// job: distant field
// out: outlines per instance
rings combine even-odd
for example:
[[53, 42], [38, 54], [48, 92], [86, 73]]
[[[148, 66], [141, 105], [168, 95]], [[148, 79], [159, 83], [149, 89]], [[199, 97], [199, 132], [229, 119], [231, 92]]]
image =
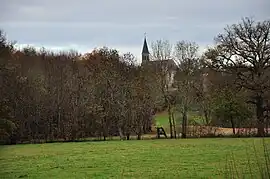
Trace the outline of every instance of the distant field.
[[[155, 120], [156, 124], [164, 127], [169, 125], [168, 118], [168, 114], [165, 110], [165, 112], [157, 113], [155, 116]], [[176, 115], [179, 116], [179, 114]], [[177, 122], [179, 122], [178, 120]]]
[[[165, 130], [168, 135], [170, 131], [169, 127], [169, 123], [168, 119], [169, 119], [167, 111], [165, 111], [163, 112], [157, 113], [154, 117], [155, 121], [155, 125], [158, 126], [162, 126]], [[190, 112], [188, 115], [188, 120], [191, 125], [194, 121], [195, 122], [198, 124], [203, 124], [203, 119], [195, 112]], [[182, 117], [181, 113], [177, 112], [175, 115], [176, 129], [177, 133], [180, 133], [181, 131], [180, 126], [181, 128], [182, 121]]]
[[[163, 140], [121, 141], [99, 142], [58, 143], [44, 144], [15, 145], [11, 146], [0, 146], [0, 178], [8, 179], [11, 178], [36, 178], [40, 179], [71, 178], [146, 178], [167, 178], [171, 179], [176, 178], [224, 178], [226, 169], [226, 163], [234, 164], [239, 174], [244, 173], [248, 179], [251, 173], [259, 178], [257, 161], [263, 158], [263, 154], [262, 139], [256, 138], [247, 138], [243, 139], [233, 138], [214, 138], [212, 139], [193, 139]], [[266, 145], [270, 146], [270, 139], [265, 139]], [[236, 161], [231, 163], [227, 162], [226, 158], [231, 161]], [[255, 153], [253, 145], [257, 145]]]
[[[158, 124], [164, 127], [169, 126], [168, 115], [167, 111], [162, 112], [158, 113], [155, 116], [155, 120], [156, 124]], [[195, 112], [190, 112], [188, 115], [189, 122], [192, 121], [196, 121], [198, 123], [202, 123], [202, 118]], [[175, 112], [175, 116], [176, 124], [181, 124], [182, 120], [182, 116], [181, 113], [177, 112], [176, 114]]]

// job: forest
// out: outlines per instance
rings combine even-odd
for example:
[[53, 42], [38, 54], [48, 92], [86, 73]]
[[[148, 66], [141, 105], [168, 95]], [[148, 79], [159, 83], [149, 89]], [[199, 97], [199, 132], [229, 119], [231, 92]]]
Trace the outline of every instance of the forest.
[[[270, 112], [270, 20], [256, 22], [250, 18], [244, 18], [238, 23], [230, 25], [214, 38], [214, 46], [207, 49], [203, 54], [199, 54], [199, 45], [195, 42], [179, 40], [174, 45], [167, 40], [157, 40], [152, 43], [152, 51], [151, 60], [156, 60], [161, 64], [153, 68], [148, 66], [138, 65], [136, 58], [129, 52], [122, 55], [116, 50], [105, 47], [97, 49], [85, 54], [81, 54], [75, 51], [54, 52], [44, 48], [39, 50], [34, 47], [29, 46], [23, 49], [15, 49], [15, 43], [7, 39], [4, 30], [0, 30], [0, 144], [35, 143], [58, 141], [72, 141], [94, 137], [100, 140], [106, 140], [110, 137], [115, 136], [128, 140], [134, 135], [139, 140], [143, 135], [154, 131], [154, 113], [167, 110], [171, 138], [177, 138], [177, 128], [181, 128], [181, 138], [208, 136], [214, 136], [211, 131], [199, 134], [190, 132], [190, 126], [198, 126], [198, 131], [207, 126], [215, 126], [233, 128], [234, 136], [249, 135], [262, 137], [268, 135]], [[169, 68], [163, 66], [168, 58], [172, 58], [178, 66], [174, 78], [173, 89], [169, 87], [168, 74]], [[189, 111], [197, 111], [203, 124], [188, 120]], [[252, 134], [240, 134], [239, 128], [256, 129]], [[175, 118], [176, 113], [182, 114], [180, 119]]]

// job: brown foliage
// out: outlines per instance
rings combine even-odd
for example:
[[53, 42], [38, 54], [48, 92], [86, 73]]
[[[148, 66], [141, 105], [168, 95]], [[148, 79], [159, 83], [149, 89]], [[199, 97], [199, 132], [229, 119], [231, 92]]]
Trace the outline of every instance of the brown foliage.
[[5, 40], [1, 40], [1, 52], [0, 56], [1, 60], [1, 109], [7, 108], [9, 112], [5, 111], [2, 112], [0, 117], [2, 122], [9, 125], [1, 125], [1, 133], [4, 133], [6, 137], [0, 140], [3, 143], [9, 143], [32, 142], [62, 140], [70, 141], [90, 137], [102, 137], [105, 141], [108, 136], [119, 135], [119, 133], [128, 137], [133, 134], [138, 135], [138, 139], [144, 133], [148, 131], [151, 125], [151, 107], [141, 70], [129, 62], [133, 58], [129, 55], [120, 57], [117, 51], [104, 48], [95, 50], [82, 58], [79, 54], [72, 52], [51, 53], [45, 50], [38, 51], [33, 48], [29, 47], [20, 51], [13, 52], [12, 47]]

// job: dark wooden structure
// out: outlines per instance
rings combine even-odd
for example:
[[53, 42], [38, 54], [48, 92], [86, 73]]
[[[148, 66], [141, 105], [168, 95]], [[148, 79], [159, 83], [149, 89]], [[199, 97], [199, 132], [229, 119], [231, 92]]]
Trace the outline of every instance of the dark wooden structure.
[[157, 137], [160, 138], [160, 135], [164, 135], [167, 139], [167, 137], [166, 133], [163, 127], [156, 127], [157, 131]]

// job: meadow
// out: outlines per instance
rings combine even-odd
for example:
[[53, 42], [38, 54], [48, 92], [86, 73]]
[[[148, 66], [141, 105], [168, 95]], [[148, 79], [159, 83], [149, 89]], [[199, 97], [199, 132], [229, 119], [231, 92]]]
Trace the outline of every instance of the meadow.
[[[265, 161], [263, 142], [261, 138], [206, 138], [204, 139], [192, 139], [146, 140], [88, 142], [53, 143], [41, 144], [25, 144], [0, 146], [0, 178], [45, 178], [79, 178], [144, 178], [224, 178], [229, 174], [240, 176], [247, 178], [258, 178], [260, 167]], [[270, 139], [265, 138], [264, 142], [266, 146], [270, 146]]]
[[[168, 123], [169, 116], [167, 111], [165, 109], [165, 111], [157, 113], [154, 117], [157, 126], [158, 125], [166, 128], [169, 127], [169, 121]], [[193, 111], [188, 113], [188, 121], [191, 122], [195, 122], [199, 124], [203, 124], [203, 117], [196, 112]], [[175, 115], [175, 121], [177, 125], [181, 125], [182, 123], [182, 116], [180, 112], [176, 112]]]

